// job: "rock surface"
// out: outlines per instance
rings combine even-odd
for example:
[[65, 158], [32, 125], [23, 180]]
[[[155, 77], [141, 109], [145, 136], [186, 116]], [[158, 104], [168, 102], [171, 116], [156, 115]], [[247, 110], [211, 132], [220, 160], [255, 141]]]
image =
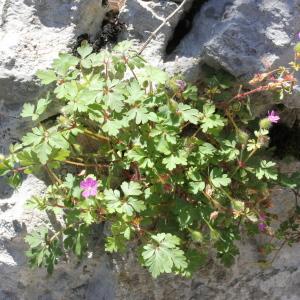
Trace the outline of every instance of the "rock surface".
[[[145, 57], [151, 57], [152, 62], [164, 67], [172, 73], [183, 73], [188, 80], [198, 80], [202, 73], [202, 66], [206, 64], [215, 68], [225, 70], [241, 81], [247, 81], [256, 73], [281, 65], [286, 65], [293, 60], [293, 47], [298, 40], [297, 34], [300, 30], [300, 21], [298, 17], [300, 10], [300, 0], [277, 0], [275, 6], [272, 0], [260, 0], [256, 1], [246, 0], [220, 0], [198, 1], [188, 0], [185, 6], [161, 31], [144, 52]], [[176, 4], [172, 1], [164, 2], [158, 0], [152, 1], [133, 0], [127, 2], [121, 13], [121, 19], [129, 26], [125, 37], [137, 40], [139, 42], [144, 41]], [[168, 46], [173, 37], [174, 32], [186, 32], [176, 41], [177, 45], [171, 53], [167, 53]], [[286, 104], [289, 108], [300, 108], [299, 91], [295, 96], [287, 99]], [[259, 99], [267, 104], [273, 101], [269, 99]], [[174, 26], [181, 19], [181, 29]], [[155, 9], [155, 14], [151, 13]]]
[[[300, 29], [300, 22], [298, 16], [300, 9], [300, 0], [281, 1], [277, 0], [275, 8], [273, 1], [260, 1], [238, 0], [234, 1], [222, 0], [198, 1], [188, 0], [184, 8], [164, 27], [145, 52], [150, 54], [155, 53], [159, 55], [158, 59], [162, 62], [171, 61], [170, 65], [176, 60], [178, 67], [182, 64], [181, 68], [185, 68], [186, 59], [197, 59], [199, 66], [204, 63], [223, 68], [236, 77], [248, 77], [259, 71], [261, 71], [279, 61], [283, 63], [287, 55], [291, 54], [293, 45], [297, 40], [297, 34]], [[127, 37], [143, 41], [176, 6], [172, 0], [162, 5], [160, 0], [152, 1], [133, 0], [127, 2], [121, 13], [121, 19], [128, 25]], [[192, 16], [193, 20], [185, 20], [192, 22], [192, 26], [185, 25], [187, 29], [185, 35], [177, 42], [178, 46], [167, 54], [166, 49], [171, 38], [178, 20], [187, 17], [187, 12], [195, 7], [199, 8]], [[203, 3], [195, 6], [193, 2]]]
[[99, 31], [105, 11], [102, 6], [100, 0], [78, 1], [69, 1], [59, 0], [55, 1], [45, 0], [18, 0], [14, 1], [6, 0], [1, 0], [2, 4], [2, 11], [0, 11], [0, 23], [1, 27], [0, 34], [1, 43], [0, 48], [0, 84], [1, 88], [0, 93], [0, 99], [8, 105], [17, 104], [30, 100], [35, 96], [36, 90], [34, 79], [34, 74], [38, 69], [48, 67], [59, 52], [66, 50], [78, 35], [87, 32], [94, 34]]
[[[124, 257], [103, 254], [101, 238], [96, 239], [93, 253], [80, 264], [73, 258], [69, 264], [60, 264], [52, 277], [48, 277], [44, 270], [30, 270], [26, 264], [24, 235], [46, 220], [46, 217], [25, 209], [25, 201], [33, 194], [42, 192], [45, 186], [43, 182], [29, 175], [19, 190], [14, 192], [0, 180], [0, 300], [62, 300], [66, 299], [109, 300], [156, 300], [241, 299], [245, 300], [260, 299], [300, 300], [300, 258], [299, 245], [284, 249], [279, 254], [272, 267], [262, 270], [256, 262], [261, 258], [257, 250], [262, 240], [245, 240], [240, 243], [241, 253], [235, 266], [230, 269], [225, 269], [211, 261], [189, 281], [171, 276], [163, 276], [157, 280], [152, 280], [147, 272], [138, 266], [130, 250]], [[205, 64], [224, 69], [236, 77], [244, 80], [269, 66], [288, 62], [292, 54], [292, 47], [296, 40], [296, 34], [300, 29], [300, 0], [210, 0], [206, 1], [188, 0], [183, 8], [162, 30], [144, 52], [151, 62], [165, 67], [172, 72], [184, 72], [189, 79], [196, 80], [201, 76], [201, 66]], [[16, 116], [23, 102], [34, 99], [41, 91], [34, 77], [35, 70], [47, 67], [60, 51], [66, 50], [74, 42], [77, 35], [87, 32], [93, 35], [99, 30], [105, 12], [99, 0], [0, 0], [0, 152], [5, 152], [9, 143], [17, 140], [23, 125]], [[121, 19], [128, 28], [123, 37], [135, 38], [139, 47], [149, 35], [177, 6], [180, 1], [155, 0], [151, 1], [127, 0], [121, 14]], [[285, 190], [275, 191], [273, 199], [277, 203], [282, 217], [288, 214], [294, 203], [293, 194]], [[180, 20], [186, 34], [181, 36], [176, 26]], [[291, 99], [290, 107], [300, 107], [299, 99]], [[181, 39], [174, 41], [174, 31]], [[170, 41], [176, 45], [170, 51]], [[98, 236], [103, 236], [101, 227]], [[300, 165], [292, 166], [300, 169]]]

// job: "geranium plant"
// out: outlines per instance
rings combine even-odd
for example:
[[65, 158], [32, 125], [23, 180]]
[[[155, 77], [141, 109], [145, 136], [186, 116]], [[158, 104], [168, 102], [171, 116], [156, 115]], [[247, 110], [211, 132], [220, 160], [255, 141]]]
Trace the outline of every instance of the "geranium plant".
[[[282, 95], [292, 92], [295, 81], [293, 74], [296, 62], [292, 69], [281, 68], [269, 73], [256, 75], [250, 83], [258, 85], [249, 91], [240, 91], [236, 96], [230, 96], [232, 87], [215, 76], [199, 89], [176, 76], [170, 76], [164, 71], [150, 65], [130, 49], [130, 43], [124, 42], [109, 51], [94, 53], [88, 43], [84, 42], [78, 50], [80, 57], [62, 53], [53, 63], [51, 69], [40, 71], [36, 74], [43, 84], [50, 85], [48, 94], [35, 105], [30, 103], [24, 105], [22, 117], [31, 118], [35, 125], [32, 130], [23, 136], [21, 143], [12, 145], [8, 156], [2, 159], [0, 166], [0, 174], [8, 177], [10, 183], [16, 186], [21, 183], [24, 174], [47, 174], [52, 182], [43, 195], [36, 196], [29, 200], [30, 207], [44, 211], [52, 211], [62, 223], [59, 231], [44, 226], [29, 234], [26, 239], [30, 246], [28, 253], [30, 263], [35, 266], [46, 266], [51, 273], [55, 264], [71, 250], [81, 258], [89, 247], [89, 234], [97, 223], [108, 222], [112, 233], [106, 238], [105, 250], [109, 252], [125, 251], [127, 242], [136, 240], [138, 260], [156, 277], [162, 273], [174, 273], [189, 276], [203, 263], [207, 253], [213, 248], [223, 263], [230, 264], [239, 252], [235, 242], [244, 234], [257, 234], [261, 232], [285, 240], [290, 232], [297, 232], [296, 221], [281, 226], [279, 235], [270, 229], [273, 215], [267, 212], [270, 202], [270, 188], [280, 183], [297, 190], [297, 177], [283, 177], [279, 173], [275, 162], [269, 160], [265, 150], [268, 145], [268, 133], [272, 124], [280, 121], [279, 115], [273, 110], [253, 127], [247, 125], [252, 118], [247, 97], [257, 92], [268, 91]], [[55, 120], [45, 120], [44, 116], [50, 108], [61, 107]]]

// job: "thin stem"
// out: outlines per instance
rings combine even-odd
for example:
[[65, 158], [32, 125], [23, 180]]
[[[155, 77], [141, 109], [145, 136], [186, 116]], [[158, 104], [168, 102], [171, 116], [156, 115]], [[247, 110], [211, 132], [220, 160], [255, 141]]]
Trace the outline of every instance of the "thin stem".
[[201, 127], [199, 125], [199, 127], [192, 136], [192, 138], [196, 137], [199, 132], [201, 131]]
[[176, 13], [180, 11], [187, 2], [187, 0], [184, 0], [161, 24], [156, 30], [152, 32], [152, 33], [146, 41], [142, 46], [138, 53], [139, 56], [145, 49], [151, 41], [157, 34], [165, 25], [172, 17], [176, 15]]
[[271, 259], [271, 264], [274, 262], [277, 257], [279, 253], [282, 249], [286, 243], [288, 241], [284, 240], [282, 244], [281, 244], [279, 248], [276, 252], [272, 260]]
[[[258, 149], [256, 148], [254, 149], [253, 149], [249, 155], [244, 161], [243, 163], [245, 163], [255, 154]], [[240, 165], [239, 166], [238, 165], [232, 174], [231, 177], [233, 177], [241, 167]]]
[[92, 137], [94, 137], [101, 140], [110, 141], [110, 139], [109, 138], [99, 134], [93, 132], [87, 129], [84, 129], [84, 133]]
[[34, 165], [29, 165], [31, 166], [20, 167], [14, 168], [10, 170], [10, 171], [14, 173], [18, 173], [23, 171], [32, 166]]
[[101, 164], [97, 163], [91, 164], [81, 163], [68, 160], [66, 160], [62, 161], [67, 164], [74, 165], [80, 167], [100, 167], [109, 168], [109, 164]]
[[128, 62], [128, 58], [126, 56], [122, 57], [124, 58], [125, 63], [128, 67], [131, 72], [136, 80], [138, 81], [138, 79], [133, 69], [129, 64]]
[[48, 166], [47, 164], [44, 166], [49, 176], [52, 180], [55, 185], [57, 183], [62, 184], [62, 182], [56, 175]]
[[229, 111], [227, 110], [225, 110], [225, 113], [232, 124], [236, 131], [237, 133], [239, 130], [239, 129], [236, 124]]

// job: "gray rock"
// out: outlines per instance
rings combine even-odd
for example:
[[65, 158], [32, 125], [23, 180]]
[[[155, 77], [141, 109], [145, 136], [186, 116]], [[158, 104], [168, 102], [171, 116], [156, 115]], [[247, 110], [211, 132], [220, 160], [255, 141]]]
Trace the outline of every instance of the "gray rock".
[[[293, 60], [293, 47], [297, 40], [297, 34], [300, 29], [300, 22], [298, 16], [300, 9], [300, 0], [278, 0], [274, 6], [274, 1], [226, 0], [206, 0], [194, 17], [192, 27], [180, 41], [172, 53], [166, 54], [166, 49], [179, 20], [185, 17], [185, 11], [188, 11], [193, 1], [188, 1], [188, 5], [171, 20], [145, 50], [144, 55], [159, 66], [163, 67], [171, 73], [183, 73], [188, 80], [197, 81], [202, 75], [202, 66], [206, 64], [215, 68], [225, 70], [241, 81], [246, 82], [256, 73], [281, 65], [287, 65], [289, 61]], [[177, 6], [172, 2], [132, 0], [127, 2], [121, 14], [121, 18], [127, 24], [128, 30], [127, 36], [143, 42], [158, 25], [161, 21], [159, 17], [168, 15], [168, 8]], [[296, 91], [295, 96], [287, 98], [285, 104], [290, 108], [300, 108], [299, 93]], [[264, 99], [263, 108], [270, 105], [271, 99]], [[149, 17], [149, 11], [155, 7], [156, 15]], [[257, 108], [258, 113], [264, 109]]]
[[[42, 193], [46, 185], [40, 180], [29, 175], [19, 190], [13, 192], [1, 179], [0, 184], [0, 299], [32, 300], [89, 299], [121, 300], [216, 299], [241, 299], [245, 300], [260, 299], [300, 299], [300, 262], [299, 245], [283, 249], [279, 254], [272, 267], [262, 270], [257, 263], [262, 257], [258, 254], [258, 248], [265, 240], [261, 237], [255, 240], [243, 240], [239, 243], [241, 254], [232, 268], [226, 269], [211, 260], [190, 280], [166, 275], [154, 281], [147, 271], [140, 267], [131, 248], [125, 256], [118, 255], [110, 256], [104, 254], [102, 238], [97, 239], [89, 257], [80, 262], [71, 256], [69, 263], [62, 262], [50, 278], [44, 270], [29, 270], [24, 253], [27, 247], [24, 241], [24, 235], [47, 221], [45, 215], [25, 209], [25, 201], [33, 194]], [[300, 0], [209, 0], [197, 11], [190, 29], [171, 53], [165, 51], [179, 21], [195, 2], [188, 0], [186, 5], [162, 30], [146, 49], [144, 53], [148, 60], [174, 73], [183, 72], [188, 79], [196, 81], [200, 78], [203, 64], [224, 69], [245, 82], [255, 73], [264, 70], [269, 66], [288, 62], [292, 55], [292, 47], [296, 40], [296, 33], [300, 30], [299, 11]], [[32, 100], [43, 91], [35, 80], [36, 70], [48, 67], [59, 52], [67, 50], [77, 35], [86, 32], [94, 35], [100, 27], [105, 12], [99, 0], [0, 0], [0, 152], [5, 152], [9, 143], [16, 141], [24, 128], [18, 117], [19, 110], [24, 101]], [[127, 0], [120, 18], [128, 26], [123, 38], [135, 39], [137, 49], [149, 35], [177, 6], [180, 1], [157, 0], [153, 1]], [[276, 206], [273, 212], [280, 214], [280, 218], [285, 218], [294, 207], [293, 194], [285, 190], [276, 191], [272, 197]], [[300, 107], [299, 100], [292, 98], [288, 104], [292, 107]], [[299, 165], [293, 164], [293, 168], [300, 169]], [[285, 166], [288, 172], [291, 166]], [[103, 230], [99, 229], [100, 238]]]
[[101, 6], [102, 0], [90, 0], [86, 1], [76, 0], [18, 0], [14, 1], [8, 0], [1, 0], [0, 11], [0, 37], [1, 41], [0, 48], [0, 100], [10, 107], [13, 105], [22, 103], [33, 100], [40, 90], [34, 79], [34, 75], [37, 70], [49, 67], [51, 63], [57, 56], [59, 52], [67, 50], [70, 45], [79, 34], [86, 33], [95, 34], [100, 28], [106, 10]]

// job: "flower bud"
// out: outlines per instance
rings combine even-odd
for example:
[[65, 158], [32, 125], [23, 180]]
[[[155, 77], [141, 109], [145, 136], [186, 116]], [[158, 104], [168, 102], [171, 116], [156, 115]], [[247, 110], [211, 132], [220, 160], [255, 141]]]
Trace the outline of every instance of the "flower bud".
[[213, 211], [210, 215], [210, 219], [211, 221], [216, 219], [218, 217], [219, 213], [218, 211]]
[[199, 231], [189, 229], [191, 236], [192, 240], [195, 242], [200, 242], [200, 244], [203, 240], [203, 236], [201, 232]]
[[235, 102], [231, 105], [231, 109], [235, 112], [239, 112], [241, 109], [241, 103], [239, 102]]
[[260, 120], [259, 125], [261, 129], [269, 129], [271, 127], [272, 123], [268, 118], [264, 118]]
[[249, 134], [247, 132], [240, 130], [238, 130], [237, 135], [236, 137], [238, 142], [241, 144], [247, 144], [249, 138]]
[[264, 147], [268, 147], [269, 145], [270, 140], [269, 136], [262, 135], [258, 137], [258, 141], [260, 145]]
[[183, 92], [186, 88], [187, 85], [185, 81], [181, 80], [176, 80], [176, 84], [180, 92]]

